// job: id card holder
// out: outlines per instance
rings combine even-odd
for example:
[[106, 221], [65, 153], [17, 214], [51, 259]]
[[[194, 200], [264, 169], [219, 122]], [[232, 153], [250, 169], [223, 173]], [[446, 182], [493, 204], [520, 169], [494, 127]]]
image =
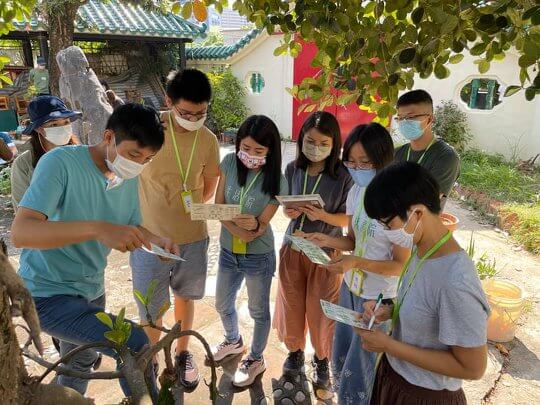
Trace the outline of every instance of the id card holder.
[[353, 269], [352, 274], [350, 287], [350, 291], [354, 294], [358, 296], [360, 296], [360, 295], [362, 291], [364, 279], [365, 276], [363, 271], [359, 269]]
[[235, 236], [233, 236], [233, 253], [236, 254], [247, 254], [247, 243], [241, 239]]
[[190, 191], [184, 191], [182, 192], [181, 193], [181, 198], [183, 207], [186, 214], [190, 214], [191, 210], [192, 202], [193, 204], [192, 192]]

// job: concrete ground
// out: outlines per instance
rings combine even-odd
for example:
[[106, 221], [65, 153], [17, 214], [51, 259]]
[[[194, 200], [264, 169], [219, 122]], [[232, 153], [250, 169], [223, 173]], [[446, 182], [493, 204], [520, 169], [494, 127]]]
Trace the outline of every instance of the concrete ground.
[[[528, 298], [513, 341], [497, 347], [490, 344], [489, 367], [483, 379], [475, 382], [466, 382], [464, 386], [469, 404], [495, 404], [500, 405], [537, 403], [540, 396], [540, 316], [537, 309], [540, 292], [540, 259], [516, 246], [502, 233], [456, 201], [450, 200], [446, 209], [461, 219], [460, 225], [455, 235], [463, 247], [467, 246], [471, 232], [475, 231], [476, 251], [480, 254], [486, 250], [490, 258], [495, 258], [498, 266], [501, 270], [497, 277], [510, 280], [523, 288]], [[282, 364], [288, 350], [278, 341], [275, 331], [271, 331], [266, 353], [267, 369], [262, 378], [248, 389], [240, 391], [231, 389], [230, 380], [238, 359], [231, 361], [218, 370], [219, 388], [223, 396], [219, 404], [249, 404], [272, 403], [272, 378], [279, 378]], [[216, 284], [217, 261], [219, 252], [219, 223], [210, 223], [209, 269], [205, 298], [197, 302], [194, 329], [201, 333], [212, 345], [221, 342], [223, 330], [219, 317], [214, 308]], [[126, 306], [126, 318], [137, 320], [136, 306], [132, 295], [131, 274], [127, 254], [113, 252], [110, 256], [106, 275], [107, 309], [115, 313]], [[96, 404], [111, 404], [120, 402], [122, 395], [117, 382], [101, 381], [91, 381], [87, 395], [95, 399]], [[252, 321], [248, 314], [246, 289], [242, 288], [237, 304], [241, 330], [247, 343], [251, 340]], [[180, 394], [178, 403], [195, 404], [206, 404], [210, 402], [207, 387], [202, 382], [192, 394]], [[279, 211], [272, 223], [278, 248], [281, 243], [287, 223], [286, 218]], [[202, 345], [192, 341], [191, 348], [205, 378], [210, 379], [210, 370], [203, 365], [204, 355]], [[9, 213], [4, 209], [4, 214], [0, 221], [0, 235], [9, 236]], [[43, 335], [47, 347], [46, 357], [50, 360], [57, 360], [57, 355], [49, 337]], [[284, 160], [289, 161], [294, 157], [294, 144], [284, 146]], [[100, 371], [115, 368], [112, 360], [104, 359]], [[10, 247], [10, 256], [16, 266], [19, 252]], [[165, 324], [170, 327], [174, 323], [171, 310], [165, 317]], [[277, 279], [272, 286], [272, 311], [277, 287]], [[32, 373], [40, 373], [41, 369], [33, 364], [27, 363]], [[312, 349], [307, 347], [308, 359], [312, 357]], [[312, 370], [307, 364], [308, 378]], [[222, 150], [223, 154], [230, 151], [230, 147]], [[507, 349], [508, 355], [500, 354]]]

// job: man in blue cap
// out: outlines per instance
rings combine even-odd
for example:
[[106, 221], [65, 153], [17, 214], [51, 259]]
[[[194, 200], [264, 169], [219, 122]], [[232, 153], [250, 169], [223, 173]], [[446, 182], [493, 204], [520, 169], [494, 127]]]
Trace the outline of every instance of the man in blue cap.
[[45, 57], [41, 56], [37, 58], [37, 67], [30, 70], [29, 75], [29, 81], [36, 89], [37, 95], [46, 95], [50, 94], [49, 83], [49, 72], [46, 66]]
[[[164, 140], [164, 131], [158, 114], [152, 109], [138, 104], [127, 104], [116, 109], [109, 119], [100, 144], [91, 146], [81, 145], [58, 147], [43, 156], [36, 167], [30, 186], [20, 202], [12, 228], [13, 245], [24, 249], [21, 255], [19, 274], [32, 294], [43, 331], [74, 347], [90, 343], [107, 341], [104, 335], [111, 329], [97, 318], [96, 314], [105, 310], [104, 272], [111, 249], [127, 252], [143, 247], [151, 250], [153, 244], [178, 255], [178, 249], [169, 239], [156, 236], [141, 226], [137, 177], [162, 147]], [[97, 354], [92, 348], [77, 354], [66, 366], [78, 371], [89, 371], [97, 358]], [[126, 346], [134, 352], [139, 352], [149, 341], [143, 329], [133, 324]], [[84, 395], [89, 381], [62, 375], [57, 382], [75, 389]], [[155, 396], [157, 393], [152, 364], [146, 372]], [[99, 349], [103, 354], [119, 359], [115, 350]], [[130, 390], [125, 381], [119, 380], [125, 395], [130, 396]], [[61, 118], [63, 111], [50, 112]], [[117, 317], [108, 314], [114, 323]]]

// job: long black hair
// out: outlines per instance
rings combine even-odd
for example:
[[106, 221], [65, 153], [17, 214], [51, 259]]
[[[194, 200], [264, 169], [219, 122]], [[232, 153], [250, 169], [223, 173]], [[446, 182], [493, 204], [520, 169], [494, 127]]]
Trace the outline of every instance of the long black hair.
[[[281, 141], [278, 129], [274, 122], [269, 118], [263, 115], [252, 115], [243, 122], [238, 131], [236, 138], [236, 154], [240, 149], [241, 141], [245, 138], [250, 137], [259, 144], [269, 149], [266, 158], [266, 163], [261, 169], [263, 176], [263, 180], [262, 191], [273, 198], [279, 194], [281, 175]], [[239, 185], [245, 187], [249, 169], [236, 156], [237, 162], [237, 174]]]
[[391, 136], [387, 130], [381, 125], [376, 123], [359, 125], [352, 130], [345, 142], [343, 152], [343, 160], [348, 161], [351, 148], [357, 143], [361, 144], [375, 169], [379, 170], [387, 166], [393, 162], [394, 158], [394, 148]]
[[324, 135], [333, 139], [332, 151], [325, 161], [325, 167], [324, 171], [328, 173], [332, 178], [336, 179], [338, 170], [341, 165], [340, 155], [342, 146], [340, 126], [336, 118], [333, 114], [323, 111], [316, 111], [307, 118], [302, 127], [297, 142], [297, 155], [295, 163], [295, 167], [306, 170], [311, 162], [304, 154], [302, 150], [305, 134], [310, 130], [314, 128]]
[[[41, 158], [46, 152], [43, 147], [42, 143], [40, 139], [40, 134], [35, 130], [31, 133], [29, 142], [31, 147], [32, 153], [32, 166], [34, 169]], [[70, 139], [67, 145], [76, 145], [81, 144], [77, 137], [73, 134]]]

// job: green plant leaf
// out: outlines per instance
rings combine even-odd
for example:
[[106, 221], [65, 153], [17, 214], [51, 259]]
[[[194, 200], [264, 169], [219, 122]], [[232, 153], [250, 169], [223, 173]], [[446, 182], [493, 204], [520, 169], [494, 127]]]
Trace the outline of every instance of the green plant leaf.
[[421, 21], [424, 15], [424, 8], [422, 7], [416, 7], [411, 14], [411, 18], [414, 24], [418, 25]]
[[147, 306], [148, 304], [147, 300], [146, 299], [140, 291], [135, 289], [133, 292], [136, 298], [142, 305]]
[[520, 91], [522, 88], [521, 86], [511, 85], [512, 86], [508, 86], [505, 90], [504, 97], [508, 97], [513, 95]]
[[123, 325], [125, 314], [125, 307], [123, 307], [120, 311], [116, 318], [114, 330], [121, 330], [122, 325]]
[[124, 333], [121, 331], [116, 330], [112, 330], [104, 333], [104, 337], [110, 341], [119, 345], [122, 345], [125, 337]]
[[527, 101], [531, 101], [534, 100], [536, 93], [536, 89], [532, 86], [525, 89], [525, 97]]
[[416, 50], [414, 47], [410, 47], [405, 49], [400, 52], [399, 56], [399, 60], [401, 64], [407, 64], [411, 62], [414, 58], [416, 54]]
[[158, 284], [158, 280], [154, 279], [150, 282], [150, 283], [147, 290], [146, 297], [147, 302], [150, 303], [152, 302], [154, 296], [155, 290]]
[[193, 10], [193, 5], [192, 1], [188, 1], [183, 5], [181, 15], [182, 13], [182, 17], [187, 20], [191, 18]]
[[487, 72], [489, 70], [490, 66], [490, 62], [489, 62], [486, 60], [481, 60], [478, 65], [478, 67], [479, 73], [483, 74]]
[[540, 10], [540, 6], [533, 6], [524, 12], [522, 18], [523, 21], [530, 19], [536, 12]]
[[443, 65], [436, 65], [434, 69], [434, 73], [437, 78], [440, 79], [444, 79], [448, 77], [449, 77], [450, 73], [449, 69], [447, 68]]
[[161, 318], [169, 309], [171, 305], [170, 301], [166, 301], [161, 307], [158, 312], [156, 319], [156, 320]]
[[110, 316], [104, 312], [98, 312], [95, 316], [104, 324], [110, 328], [110, 329], [114, 329], [113, 324], [113, 322]]
[[454, 54], [456, 55], [452, 55], [449, 59], [449, 62], [452, 64], [456, 64], [460, 62], [464, 59], [464, 55], [462, 54]]
[[171, 10], [173, 14], [180, 14], [182, 7], [180, 1], [178, 1], [172, 4]]

